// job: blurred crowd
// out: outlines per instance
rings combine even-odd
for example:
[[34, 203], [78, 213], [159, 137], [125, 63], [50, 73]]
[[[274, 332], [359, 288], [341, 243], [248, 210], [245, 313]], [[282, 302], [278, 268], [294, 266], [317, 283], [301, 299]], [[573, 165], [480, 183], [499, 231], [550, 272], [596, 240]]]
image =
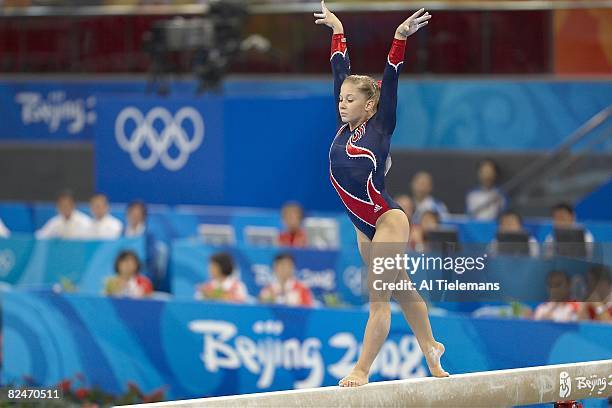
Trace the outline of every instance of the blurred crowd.
[[565, 271], [559, 270], [551, 271], [548, 276], [548, 289], [549, 297], [548, 301], [537, 306], [533, 314], [534, 320], [551, 320], [559, 322], [567, 322], [579, 320], [591, 320], [612, 322], [612, 298], [611, 293], [612, 289], [610, 272], [609, 268], [600, 265], [591, 267], [587, 272], [586, 287], [587, 298], [582, 301], [576, 299], [572, 299], [571, 294], [572, 283], [570, 277]]
[[[124, 236], [131, 237], [146, 234], [146, 222], [147, 212], [145, 203], [141, 201], [135, 201], [128, 204], [126, 214], [126, 225], [110, 214], [108, 198], [105, 194], [97, 193], [90, 198], [89, 205], [91, 216], [77, 210], [73, 193], [67, 189], [57, 194], [56, 205], [57, 214], [48, 220], [35, 234], [37, 239], [72, 239], [111, 240]], [[0, 237], [8, 237], [11, 233], [0, 218]]]
[[[145, 260], [132, 251], [121, 251], [114, 262], [114, 274], [107, 279], [103, 293], [114, 296], [146, 297], [165, 289], [155, 265], [155, 239], [147, 228], [147, 205], [141, 201], [133, 201], [127, 205], [124, 224], [110, 213], [108, 199], [104, 194], [96, 193], [89, 200], [89, 215], [77, 209], [73, 194], [67, 190], [59, 193], [56, 202], [56, 214], [34, 233], [37, 239], [66, 239], [111, 240], [121, 237], [145, 237]], [[202, 276], [208, 278], [194, 289], [194, 298], [237, 303], [270, 303], [306, 307], [316, 306], [316, 302], [309, 288], [297, 278], [295, 261], [292, 254], [282, 249], [307, 247], [310, 243], [307, 231], [304, 227], [305, 211], [298, 202], [288, 202], [281, 209], [282, 228], [274, 240], [279, 252], [272, 263], [270, 283], [258, 293], [248, 293], [230, 253], [220, 252], [211, 256], [207, 265], [202, 265]], [[505, 237], [514, 234], [525, 236], [523, 255], [533, 257], [552, 256], [557, 231], [579, 226], [573, 207], [566, 203], [559, 203], [550, 209], [553, 230], [540, 244], [525, 228], [520, 214], [509, 207], [509, 200], [497, 186], [499, 170], [495, 162], [488, 159], [478, 163], [479, 185], [465, 194], [467, 216], [474, 220], [497, 220], [496, 236], [488, 243], [487, 252], [493, 254], [504, 253]], [[611, 321], [612, 303], [609, 269], [602, 266], [594, 266], [588, 271], [583, 299], [573, 299], [570, 294], [571, 280], [569, 275], [561, 270], [553, 270], [548, 277], [549, 301], [519, 314], [540, 320], [571, 321], [581, 319]], [[447, 206], [435, 196], [433, 178], [428, 172], [417, 172], [410, 182], [411, 194], [399, 194], [395, 199], [410, 219], [411, 231], [407, 250], [427, 252], [432, 250], [431, 244], [437, 233], [448, 231], [452, 224]], [[594, 243], [593, 235], [583, 228], [583, 244]], [[0, 237], [10, 237], [10, 232], [0, 218]], [[444, 240], [459, 238], [442, 235]]]
[[[0, 0], [0, 6], [15, 7], [42, 6], [101, 6], [105, 5], [114, 6], [118, 5], [123, 6], [152, 5], [180, 5], [207, 4], [211, 2], [210, 0]], [[304, 2], [307, 0], [245, 0], [244, 3], [295, 3]]]
[[205, 4], [210, 2], [207, 0], [77, 0], [79, 1], [71, 0], [0, 0], [0, 6], [15, 7], [42, 6], [70, 6], [81, 5], [85, 6], [102, 5], [124, 5], [128, 6], [141, 5], [175, 5], [198, 4]]
[[[286, 252], [281, 252], [274, 258], [272, 267], [273, 273], [272, 281], [257, 294], [257, 300], [262, 303], [279, 304], [290, 306], [312, 307], [314, 303], [313, 296], [309, 287], [296, 278], [296, 268], [295, 261], [292, 255]], [[208, 267], [209, 280], [197, 286], [196, 299], [218, 300], [236, 303], [254, 302], [254, 298], [248, 293], [245, 285], [241, 282], [235, 269], [234, 261], [230, 254], [222, 252], [211, 255]]]

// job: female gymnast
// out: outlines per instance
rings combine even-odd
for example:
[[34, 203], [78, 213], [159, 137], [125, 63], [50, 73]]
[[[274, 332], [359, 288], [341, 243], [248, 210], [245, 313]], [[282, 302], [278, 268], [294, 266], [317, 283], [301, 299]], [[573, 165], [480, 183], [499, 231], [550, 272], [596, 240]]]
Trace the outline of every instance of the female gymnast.
[[[334, 80], [334, 92], [337, 103], [337, 132], [330, 149], [330, 179], [346, 208], [347, 212], [355, 227], [360, 253], [368, 269], [369, 303], [369, 316], [365, 330], [362, 349], [358, 361], [350, 373], [338, 382], [341, 387], [354, 387], [366, 384], [371, 366], [390, 331], [390, 301], [391, 295], [398, 301], [426, 359], [431, 374], [436, 377], [444, 377], [449, 375], [440, 365], [440, 359], [445, 347], [434, 339], [425, 303], [416, 290], [394, 291], [374, 291], [372, 283], [380, 277], [373, 273], [371, 260], [381, 256], [392, 257], [405, 253], [409, 236], [409, 222], [407, 216], [385, 191], [384, 178], [390, 166], [389, 153], [390, 141], [396, 122], [397, 89], [399, 72], [403, 63], [406, 39], [428, 23], [432, 16], [422, 8], [399, 25], [394, 36], [381, 83], [368, 76], [350, 75], [350, 65], [342, 22], [321, 1], [321, 12], [314, 14], [316, 24], [324, 24], [333, 30], [331, 49], [331, 63]], [[409, 280], [405, 269], [397, 268], [388, 272], [383, 279], [387, 281]]]

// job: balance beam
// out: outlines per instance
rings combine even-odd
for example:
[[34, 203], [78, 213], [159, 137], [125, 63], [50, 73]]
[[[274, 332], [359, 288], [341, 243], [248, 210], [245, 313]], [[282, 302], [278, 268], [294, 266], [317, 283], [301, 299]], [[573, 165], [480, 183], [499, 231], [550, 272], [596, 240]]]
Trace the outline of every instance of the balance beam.
[[[436, 407], [444, 406], [461, 407], [491, 407], [510, 406], [592, 398], [605, 398], [612, 395], [612, 359], [597, 361], [502, 370], [453, 375], [445, 378], [435, 378], [431, 377], [371, 383], [357, 388], [325, 387], [321, 388], [261, 393], [137, 405], [142, 407], [221, 408], [250, 407], [254, 408], [267, 407], [291, 408], [322, 407]], [[565, 384], [571, 384], [570, 390], [560, 395], [562, 378]], [[598, 381], [599, 385], [593, 388], [587, 385], [587, 380]]]

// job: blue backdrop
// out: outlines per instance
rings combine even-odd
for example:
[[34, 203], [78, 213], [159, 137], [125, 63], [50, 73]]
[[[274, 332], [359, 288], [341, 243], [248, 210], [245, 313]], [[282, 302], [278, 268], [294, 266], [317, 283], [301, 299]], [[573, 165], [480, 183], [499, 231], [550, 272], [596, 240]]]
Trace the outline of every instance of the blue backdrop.
[[[598, 81], [420, 80], [404, 80], [399, 83], [398, 126], [393, 141], [395, 147], [409, 148], [500, 149], [549, 149], [597, 112], [612, 103], [612, 81]], [[108, 97], [120, 103], [127, 95], [143, 97], [148, 93], [146, 81], [91, 81], [84, 82], [58, 81], [0, 81], [0, 109], [3, 113], [3, 130], [0, 139], [92, 140], [94, 126], [103, 123], [100, 116], [107, 108], [100, 98]], [[223, 86], [222, 96], [232, 106], [225, 120], [231, 124], [230, 138], [240, 145], [245, 134], [269, 142], [268, 148], [287, 137], [291, 139], [312, 138], [310, 123], [317, 123], [316, 132], [326, 134], [328, 140], [333, 132], [333, 119], [330, 79], [278, 81], [271, 80], [229, 80]], [[195, 95], [196, 83], [191, 81], [174, 82], [168, 102], [186, 98], [195, 103], [203, 98]]]
[[[272, 264], [274, 257], [283, 249], [275, 248], [261, 248], [242, 245], [226, 249], [209, 246], [196, 239], [177, 240], [172, 246], [170, 270], [172, 294], [182, 298], [193, 298], [197, 285], [208, 279], [207, 265], [211, 255], [224, 249], [232, 254], [241, 278], [247, 287], [250, 296], [256, 299], [261, 289], [271, 283], [274, 279]], [[325, 294], [335, 294], [344, 302], [350, 304], [362, 304], [361, 291], [361, 259], [356, 249], [352, 248], [344, 251], [328, 250], [311, 250], [307, 249], [291, 250], [296, 262], [296, 276], [308, 285], [317, 299], [323, 303]]]
[[[227, 81], [221, 94], [196, 96], [194, 81], [176, 82], [168, 98], [159, 98], [146, 93], [145, 81], [32, 82], [0, 81], [0, 110], [3, 114], [0, 140], [96, 141], [96, 188], [108, 193], [112, 201], [127, 201], [139, 197], [149, 202], [276, 207], [293, 198], [311, 208], [321, 210], [341, 209], [340, 204], [328, 181], [328, 149], [335, 130], [334, 104], [329, 80], [301, 81]], [[399, 88], [397, 128], [393, 140], [394, 148], [545, 150], [556, 145], [596, 112], [612, 103], [612, 83], [579, 81], [482, 81], [403, 81]], [[194, 123], [180, 118], [184, 108], [193, 108], [204, 123], [203, 140], [194, 142]], [[122, 122], [120, 114], [128, 107], [141, 116]], [[139, 168], [137, 158], [149, 164]]]
[[[455, 256], [459, 259], [468, 256], [473, 258], [482, 257], [484, 268], [480, 270], [464, 271], [457, 269], [459, 273], [432, 266], [427, 267], [421, 266], [410, 278], [419, 289], [422, 281], [444, 279], [448, 281], [498, 283], [501, 288], [497, 291], [456, 291], [432, 288], [420, 290], [421, 295], [428, 300], [438, 302], [452, 302], [443, 306], [455, 310], [473, 310], [476, 306], [470, 302], [510, 302], [514, 300], [527, 303], [540, 302], [548, 299], [547, 278], [550, 271], [563, 270], [570, 276], [585, 279], [585, 273], [592, 264], [578, 259], [561, 258], [541, 259], [507, 256], [489, 257], [485, 246], [464, 246], [461, 253]], [[206, 245], [197, 239], [176, 240], [172, 245], [170, 261], [171, 292], [178, 298], [193, 298], [198, 285], [209, 279], [207, 265], [211, 255], [219, 251], [228, 251], [235, 260], [238, 273], [251, 296], [256, 299], [261, 289], [274, 279], [272, 264], [274, 257], [281, 250], [277, 248], [263, 248], [241, 245], [230, 248], [222, 248]], [[291, 249], [296, 263], [296, 275], [310, 287], [320, 304], [325, 304], [325, 295], [335, 294], [336, 299], [350, 305], [363, 305], [367, 300], [362, 295], [362, 261], [355, 246], [340, 250], [319, 251], [304, 249]], [[609, 257], [612, 249], [608, 244], [605, 248]], [[412, 257], [419, 258], [421, 253], [411, 253]]]
[[193, 100], [175, 99], [171, 101], [143, 97], [136, 99], [103, 98], [101, 102], [105, 108], [100, 114], [100, 122], [96, 127], [95, 161], [96, 165], [96, 188], [105, 192], [115, 201], [129, 201], [136, 196], [151, 202], [172, 202], [176, 203], [217, 202], [224, 197], [225, 180], [224, 163], [222, 104], [219, 98], [209, 97]]
[[609, 181], [598, 188], [582, 200], [576, 207], [576, 213], [579, 218], [586, 219], [594, 219], [612, 221], [612, 212], [608, 203], [612, 202], [612, 178]]
[[[128, 201], [138, 197], [147, 201], [174, 204], [244, 205], [266, 207], [278, 207], [290, 199], [314, 204], [313, 208], [324, 209], [337, 208], [338, 202], [327, 179], [327, 158], [328, 140], [333, 130], [333, 120], [327, 127], [317, 120], [303, 121], [304, 117], [319, 118], [325, 110], [327, 97], [309, 98], [257, 97], [257, 110], [250, 100], [208, 96], [196, 99], [174, 98], [170, 100], [147, 97], [115, 98], [101, 99], [100, 121], [95, 129], [96, 188], [107, 193], [113, 201]], [[205, 130], [198, 133], [192, 121], [193, 116], [202, 122]], [[181, 112], [191, 112], [180, 122]], [[201, 142], [194, 141], [202, 133]], [[321, 132], [322, 128], [332, 129], [328, 132]], [[288, 177], [278, 177], [280, 171]]]
[[[87, 386], [98, 385], [111, 392], [125, 392], [128, 381], [134, 381], [146, 391], [162, 386], [168, 386], [167, 398], [175, 399], [333, 385], [352, 368], [357, 356], [368, 312], [356, 310], [310, 310], [279, 307], [237, 306], [189, 301], [160, 302], [156, 301], [115, 300], [92, 296], [13, 292], [3, 296], [3, 383], [22, 383], [24, 375], [31, 376], [36, 384], [50, 386], [83, 372]], [[442, 362], [449, 373], [460, 373], [612, 358], [612, 326], [586, 323], [572, 324], [495, 319], [479, 319], [451, 315], [431, 318], [434, 334], [447, 347]], [[374, 365], [371, 381], [428, 375], [421, 351], [401, 315], [394, 313], [390, 335]]]
[[102, 293], [105, 278], [114, 274], [114, 261], [117, 254], [122, 250], [131, 249], [139, 255], [140, 259], [144, 259], [144, 240], [140, 238], [124, 238], [113, 241], [79, 241], [57, 240], [36, 240], [31, 237], [23, 236], [18, 236], [7, 239], [0, 239], [0, 281], [15, 286], [26, 287], [47, 288], [66, 279], [76, 286], [79, 291], [87, 293]]

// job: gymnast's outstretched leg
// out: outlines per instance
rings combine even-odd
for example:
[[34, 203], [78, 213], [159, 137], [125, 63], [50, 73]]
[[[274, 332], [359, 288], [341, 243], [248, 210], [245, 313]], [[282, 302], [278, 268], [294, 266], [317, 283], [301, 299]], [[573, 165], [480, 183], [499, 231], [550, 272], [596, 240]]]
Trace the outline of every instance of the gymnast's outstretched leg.
[[[372, 364], [388, 335], [390, 327], [390, 291], [377, 291], [369, 290], [370, 300], [370, 312], [364, 335], [362, 351], [358, 361], [351, 373], [340, 381], [339, 386], [359, 386], [368, 382], [368, 375]], [[368, 288], [372, 289], [373, 280], [382, 277], [373, 273], [372, 260], [378, 257], [388, 257], [395, 258], [396, 254], [404, 255], [407, 246], [409, 231], [409, 224], [406, 216], [401, 210], [393, 209], [383, 214], [377, 221], [376, 232], [371, 242], [364, 234], [357, 230], [357, 235], [360, 252], [368, 269]], [[447, 372], [442, 369], [440, 359], [445, 347], [434, 339], [429, 321], [426, 304], [416, 291], [401, 291], [393, 294], [400, 303], [403, 312], [425, 356], [429, 369], [433, 376], [440, 377], [448, 376]], [[409, 279], [405, 271], [397, 269], [386, 272], [382, 280], [386, 282], [395, 282], [398, 278]]]

